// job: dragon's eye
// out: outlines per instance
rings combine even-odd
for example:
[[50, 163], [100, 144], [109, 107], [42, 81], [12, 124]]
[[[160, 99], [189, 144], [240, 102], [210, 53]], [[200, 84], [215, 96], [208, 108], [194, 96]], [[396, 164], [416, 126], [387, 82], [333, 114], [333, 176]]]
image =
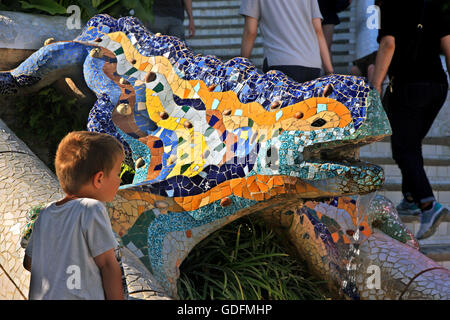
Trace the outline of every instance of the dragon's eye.
[[311, 125], [311, 126], [316, 127], [321, 127], [327, 123], [327, 121], [321, 118], [319, 118], [315, 120]]
[[149, 83], [150, 82], [154, 81], [156, 78], [156, 74], [154, 72], [150, 72], [146, 75], [145, 80], [145, 82]]
[[135, 165], [136, 169], [140, 168], [144, 166], [145, 166], [145, 162], [143, 158], [138, 158], [136, 161]]
[[325, 88], [324, 87], [323, 95], [324, 97], [328, 97], [334, 90], [334, 88], [332, 84], [327, 84]]

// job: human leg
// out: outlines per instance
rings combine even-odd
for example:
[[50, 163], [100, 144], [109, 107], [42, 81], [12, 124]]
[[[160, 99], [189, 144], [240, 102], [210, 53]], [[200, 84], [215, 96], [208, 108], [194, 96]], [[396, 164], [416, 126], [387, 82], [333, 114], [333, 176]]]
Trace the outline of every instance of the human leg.
[[[448, 209], [443, 207], [441, 204], [436, 201], [429, 201], [425, 202], [422, 198], [421, 203], [422, 214], [421, 217], [421, 225], [417, 235], [417, 239], [424, 239], [429, 237], [434, 234], [444, 215], [448, 213]], [[433, 108], [430, 109], [427, 115], [424, 119], [424, 125], [421, 133], [423, 138], [426, 136], [441, 108], [445, 102], [448, 90], [448, 83], [433, 83], [430, 90], [433, 101]]]
[[422, 150], [423, 120], [431, 101], [428, 87], [406, 84], [400, 84], [396, 83], [392, 93], [388, 92], [387, 94], [391, 94], [390, 103], [391, 105], [388, 110], [388, 115], [393, 132], [391, 138], [392, 154], [402, 173], [402, 192], [405, 198], [410, 195], [418, 205], [423, 200], [428, 201], [434, 197], [432, 190], [424, 169]]
[[394, 84], [393, 106], [389, 110], [389, 118], [393, 129], [392, 142], [392, 148], [393, 156], [402, 173], [402, 191], [405, 198], [399, 206], [403, 207], [414, 206], [406, 200], [410, 195], [421, 209], [421, 226], [417, 235], [417, 239], [423, 239], [433, 235], [446, 210], [435, 198], [424, 169], [422, 150], [422, 141], [428, 132], [445, 100], [448, 88], [446, 84], [430, 83], [418, 83], [398, 85]]
[[335, 25], [333, 24], [323, 24], [322, 26], [325, 39], [327, 43], [328, 48], [331, 55], [331, 50], [333, 38], [334, 31]]
[[353, 62], [353, 66], [350, 71], [350, 74], [354, 75], [367, 77], [370, 83], [370, 81], [373, 74], [374, 68], [374, 67], [377, 51], [375, 51], [354, 61]]
[[374, 74], [375, 69], [375, 65], [374, 64], [370, 64], [367, 68], [367, 77], [369, 82], [372, 83], [372, 79]]
[[169, 31], [169, 25], [167, 17], [162, 16], [154, 15], [154, 19], [152, 23], [148, 22], [144, 22], [144, 24], [152, 33], [157, 34], [155, 33], [160, 33], [163, 35], [167, 35]]
[[177, 18], [171, 17], [170, 18], [170, 22], [168, 30], [168, 35], [176, 36], [177, 37], [183, 40], [185, 40], [185, 29], [183, 24], [183, 20]]
[[354, 65], [353, 65], [350, 70], [350, 75], [359, 76], [363, 75], [362, 74], [362, 73], [358, 66]]
[[337, 11], [336, 4], [334, 1], [320, 0], [318, 2], [320, 10], [323, 16], [322, 25], [323, 32], [327, 43], [328, 48], [331, 55], [331, 49], [334, 31], [336, 25], [340, 24], [340, 20]]

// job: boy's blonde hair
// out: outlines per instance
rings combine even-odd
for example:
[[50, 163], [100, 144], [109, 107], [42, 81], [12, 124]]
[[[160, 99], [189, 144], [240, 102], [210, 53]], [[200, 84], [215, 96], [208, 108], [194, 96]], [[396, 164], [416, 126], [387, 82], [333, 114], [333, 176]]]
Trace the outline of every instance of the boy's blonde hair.
[[84, 184], [88, 183], [91, 178], [99, 171], [104, 171], [106, 175], [109, 175], [118, 156], [124, 155], [124, 150], [122, 145], [117, 139], [110, 135], [102, 133], [83, 131], [76, 131], [68, 134], [62, 139], [58, 147], [55, 158], [55, 168], [58, 179], [63, 190], [68, 194], [73, 194], [79, 191]]

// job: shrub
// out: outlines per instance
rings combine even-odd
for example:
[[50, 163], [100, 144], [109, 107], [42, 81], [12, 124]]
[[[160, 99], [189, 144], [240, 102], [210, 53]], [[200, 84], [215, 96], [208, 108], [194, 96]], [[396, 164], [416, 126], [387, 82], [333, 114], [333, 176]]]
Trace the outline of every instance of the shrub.
[[299, 300], [326, 299], [326, 295], [318, 288], [323, 282], [316, 280], [306, 272], [304, 266], [285, 253], [278, 237], [266, 225], [262, 219], [254, 215], [244, 217], [215, 232], [196, 246], [182, 264], [180, 270], [180, 278], [178, 282], [178, 292], [181, 299], [190, 300]]

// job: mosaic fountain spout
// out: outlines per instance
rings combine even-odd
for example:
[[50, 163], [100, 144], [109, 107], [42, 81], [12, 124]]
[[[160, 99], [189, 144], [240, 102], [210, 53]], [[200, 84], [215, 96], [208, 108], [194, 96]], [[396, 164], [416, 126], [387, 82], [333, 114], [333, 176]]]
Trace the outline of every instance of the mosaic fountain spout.
[[[381, 266], [384, 260], [373, 252], [374, 245], [385, 241], [402, 249], [406, 244], [394, 239], [389, 228], [385, 230], [391, 237], [379, 236], [368, 212], [357, 219], [349, 196], [374, 192], [382, 186], [385, 174], [379, 166], [358, 161], [358, 147], [380, 140], [392, 132], [377, 93], [364, 78], [340, 75], [331, 75], [301, 84], [293, 82], [278, 70], [262, 74], [245, 58], [235, 58], [225, 62], [215, 57], [196, 55], [179, 39], [149, 32], [137, 19], [130, 17], [114, 19], [106, 15], [99, 15], [90, 20], [76, 40], [52, 43], [40, 49], [16, 69], [0, 75], [0, 94], [17, 94], [52, 82], [59, 69], [80, 68], [86, 83], [98, 98], [90, 113], [87, 126], [90, 131], [106, 132], [116, 137], [125, 146], [127, 162], [135, 166], [136, 174], [132, 183], [121, 187], [114, 201], [107, 204], [113, 229], [123, 244], [125, 262], [132, 265], [133, 282], [148, 289], [127, 288], [133, 297], [178, 297], [176, 284], [181, 263], [195, 245], [214, 231], [243, 216], [254, 213], [262, 214], [270, 225], [280, 230], [309, 262], [313, 273], [328, 281], [330, 290], [348, 298], [396, 298], [402, 289], [406, 298], [412, 283], [372, 294], [364, 288], [365, 283], [345, 273], [345, 258], [352, 242], [346, 231], [359, 229], [364, 224], [367, 241], [359, 242], [362, 262], [369, 255]], [[448, 291], [441, 281], [449, 278], [448, 270], [432, 269], [441, 276], [433, 282], [436, 293], [421, 293], [424, 298], [443, 298]], [[417, 252], [414, 258], [432, 265], [429, 259]], [[331, 198], [326, 202], [313, 201], [320, 198]], [[373, 216], [382, 216], [382, 212], [374, 210]], [[406, 272], [401, 280], [409, 279]]]

